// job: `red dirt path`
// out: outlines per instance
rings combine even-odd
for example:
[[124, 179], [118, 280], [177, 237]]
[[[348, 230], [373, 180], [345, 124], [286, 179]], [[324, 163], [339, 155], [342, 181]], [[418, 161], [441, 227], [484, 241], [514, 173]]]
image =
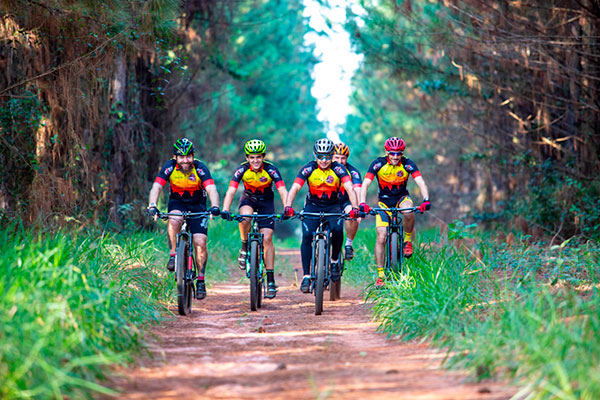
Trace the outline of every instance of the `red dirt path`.
[[[326, 301], [322, 316], [314, 316], [314, 296], [300, 293], [295, 283], [279, 277], [279, 294], [274, 300], [263, 299], [263, 309], [257, 312], [249, 312], [248, 284], [217, 284], [208, 290], [208, 297], [201, 301], [194, 301], [192, 317], [178, 317], [154, 329], [156, 339], [150, 344], [154, 359], [141, 359], [136, 367], [119, 371], [117, 377], [111, 378], [111, 386], [122, 391], [118, 399], [352, 399], [509, 399], [517, 390], [497, 383], [469, 384], [463, 374], [439, 369], [444, 354], [423, 344], [393, 341], [375, 332], [377, 325], [369, 321], [369, 312], [357, 290], [342, 289], [342, 300], [334, 302]], [[294, 253], [294, 265], [298, 265], [299, 255]]]

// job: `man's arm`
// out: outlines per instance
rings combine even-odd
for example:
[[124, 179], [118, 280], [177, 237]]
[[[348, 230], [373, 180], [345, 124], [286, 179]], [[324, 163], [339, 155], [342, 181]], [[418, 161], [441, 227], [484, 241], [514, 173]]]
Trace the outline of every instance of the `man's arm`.
[[278, 186], [277, 190], [280, 196], [282, 203], [283, 207], [285, 207], [286, 203], [287, 195], [288, 197], [288, 192], [285, 186], [283, 185], [279, 187]]
[[148, 200], [149, 206], [156, 206], [158, 201], [158, 198], [163, 188], [163, 186], [156, 182], [154, 182], [152, 186], [150, 191]]
[[372, 179], [365, 177], [362, 183], [362, 185], [360, 189], [360, 197], [359, 202], [361, 203], [365, 203], [369, 187], [372, 182]]
[[429, 195], [427, 186], [422, 176], [417, 176], [419, 177], [414, 178], [415, 182], [418, 186], [424, 199], [429, 199]]
[[229, 186], [225, 195], [223, 205], [223, 211], [229, 211], [230, 208], [232, 203], [235, 196], [235, 191], [236, 193], [237, 188], [232, 186]]
[[205, 189], [210, 200], [211, 204], [211, 206], [216, 207], [214, 206], [218, 207], [219, 205], [219, 196], [217, 190], [216, 185], [213, 184], [208, 186]]
[[297, 194], [301, 188], [301, 185], [295, 182], [294, 182], [291, 187], [287, 195], [286, 199], [284, 203], [284, 207], [291, 206]]
[[348, 179], [343, 185], [347, 193], [348, 193], [349, 199], [353, 208], [358, 208], [358, 198], [354, 189], [352, 182]]

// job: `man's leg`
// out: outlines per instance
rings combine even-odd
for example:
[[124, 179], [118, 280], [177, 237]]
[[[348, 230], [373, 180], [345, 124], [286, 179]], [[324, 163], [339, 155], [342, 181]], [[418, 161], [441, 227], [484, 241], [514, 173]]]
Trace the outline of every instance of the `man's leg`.
[[[403, 220], [404, 234], [404, 250], [403, 248], [404, 257], [409, 258], [411, 257], [413, 253], [412, 236], [414, 232], [415, 218], [414, 212], [409, 212], [403, 214], [404, 222]], [[413, 207], [413, 203], [411, 199], [407, 196], [399, 203], [398, 208], [408, 208]]]
[[[168, 271], [174, 271], [175, 267], [175, 260], [177, 241], [177, 235], [180, 231], [183, 220], [181, 217], [169, 217], [167, 228], [167, 233], [169, 244], [169, 248], [170, 254], [167, 266]], [[181, 213], [181, 210], [172, 210], [168, 212]]]
[[[239, 229], [241, 241], [241, 248], [239, 252], [238, 261], [240, 269], [245, 270], [246, 266], [247, 244], [248, 246], [247, 238], [248, 233], [251, 227], [251, 221], [248, 217], [239, 223]], [[255, 211], [251, 206], [247, 205], [242, 205], [239, 209], [239, 214], [251, 214]]]
[[[345, 251], [345, 260], [353, 260], [353, 241], [356, 235], [359, 225], [359, 220], [354, 221], [350, 220], [346, 220], [345, 223], [346, 236], [347, 236], [344, 249]], [[344, 209], [344, 213], [349, 213], [353, 207], [351, 205], [347, 205]]]
[[208, 256], [207, 249], [207, 235], [202, 233], [193, 234], [193, 242], [196, 254], [196, 258], [198, 265], [199, 269], [198, 273], [197, 282], [196, 299], [202, 299], [206, 297], [205, 277], [204, 276], [205, 274]]
[[[310, 289], [310, 264], [312, 256], [312, 247], [313, 233], [316, 229], [319, 223], [318, 219], [312, 218], [305, 218], [302, 222], [302, 232], [301, 255], [303, 271], [303, 277], [300, 289], [304, 293], [309, 293]], [[311, 209], [306, 211], [312, 211]]]
[[273, 241], [273, 229], [267, 228], [263, 228], [259, 230], [263, 235], [264, 256], [264, 260], [267, 277], [267, 298], [274, 298], [277, 292], [277, 288], [275, 284], [274, 275], [274, 263], [275, 253]]

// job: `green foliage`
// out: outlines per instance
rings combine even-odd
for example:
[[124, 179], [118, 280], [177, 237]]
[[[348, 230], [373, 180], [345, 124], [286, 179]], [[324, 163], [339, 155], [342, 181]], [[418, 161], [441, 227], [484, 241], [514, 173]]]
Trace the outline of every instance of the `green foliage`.
[[160, 320], [162, 312], [166, 311], [164, 302], [172, 291], [172, 283], [167, 274], [159, 274], [153, 267], [155, 254], [150, 244], [154, 239], [146, 233], [132, 236], [99, 237], [68, 233], [34, 235], [17, 228], [2, 228], [2, 235], [5, 239], [0, 245], [3, 256], [0, 261], [0, 326], [0, 398], [76, 398], [87, 397], [93, 392], [112, 393], [95, 382], [105, 375], [105, 366], [112, 363], [122, 363], [128, 360], [131, 354], [141, 349], [144, 325]]
[[[500, 375], [512, 378], [522, 389], [520, 395], [529, 395], [533, 398], [596, 398], [600, 393], [600, 381], [597, 367], [600, 361], [600, 321], [599, 316], [600, 296], [598, 291], [600, 248], [591, 242], [584, 246], [575, 246], [565, 243], [550, 248], [528, 245], [526, 236], [512, 248], [497, 244], [478, 234], [466, 252], [455, 250], [454, 246], [433, 243], [415, 253], [407, 264], [407, 273], [394, 282], [388, 281], [384, 289], [368, 291], [368, 299], [374, 303], [373, 310], [382, 330], [404, 339], [427, 338], [448, 351], [447, 366], [468, 369], [479, 379]], [[464, 239], [466, 235], [460, 234], [456, 239]]]

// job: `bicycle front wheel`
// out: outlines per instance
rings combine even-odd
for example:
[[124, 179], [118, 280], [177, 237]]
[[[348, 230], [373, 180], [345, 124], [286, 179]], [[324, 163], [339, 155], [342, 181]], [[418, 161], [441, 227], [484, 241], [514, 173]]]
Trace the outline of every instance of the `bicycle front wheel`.
[[391, 232], [389, 236], [389, 255], [390, 263], [389, 267], [393, 277], [397, 276], [401, 270], [401, 257], [399, 245], [399, 236], [398, 232]]
[[256, 241], [252, 241], [250, 244], [250, 305], [251, 311], [256, 311], [260, 306], [260, 280], [258, 275], [259, 271], [260, 254], [259, 247], [259, 243]]
[[191, 312], [192, 289], [191, 287], [192, 283], [186, 277], [187, 268], [189, 260], [189, 243], [185, 240], [180, 240], [177, 247], [176, 254], [176, 264], [175, 268], [176, 274], [177, 297], [178, 309], [179, 315], [189, 315]]
[[323, 308], [323, 297], [325, 276], [326, 262], [326, 256], [325, 239], [317, 239], [317, 249], [315, 269], [316, 274], [315, 291], [315, 315], [321, 315]]

